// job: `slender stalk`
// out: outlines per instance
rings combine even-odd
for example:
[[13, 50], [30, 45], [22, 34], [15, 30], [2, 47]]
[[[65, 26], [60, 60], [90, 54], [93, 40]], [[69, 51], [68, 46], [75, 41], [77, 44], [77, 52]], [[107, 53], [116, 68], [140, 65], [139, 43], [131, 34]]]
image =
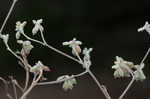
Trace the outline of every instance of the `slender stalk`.
[[18, 99], [17, 91], [16, 88], [13, 77], [11, 75], [10, 77], [12, 84], [14, 95], [15, 99]]
[[38, 75], [34, 75], [34, 77], [31, 85], [27, 90], [21, 97], [20, 99], [24, 99], [30, 92], [37, 84], [40, 79], [41, 78], [43, 74], [43, 70], [40, 70], [40, 73], [38, 77], [37, 78], [36, 80], [36, 76]]
[[0, 80], [4, 83], [5, 87], [4, 86], [6, 96], [10, 99], [13, 99], [13, 97], [9, 94], [8, 89], [8, 84], [6, 80], [1, 77], [0, 76]]
[[150, 48], [149, 48], [142, 60], [140, 64], [144, 63], [144, 62], [148, 56], [148, 55], [150, 52]]
[[83, 72], [79, 74], [73, 75], [72, 77], [68, 78], [66, 78], [62, 80], [56, 81], [58, 80], [54, 81], [46, 82], [37, 83], [37, 85], [46, 85], [57, 84], [65, 81], [70, 79], [79, 77], [84, 75], [88, 72], [86, 71]]
[[18, 0], [13, 0], [13, 2], [9, 11], [2, 25], [0, 30], [0, 34], [2, 34], [2, 32], [10, 16], [16, 3]]
[[13, 83], [21, 90], [19, 91], [23, 92], [23, 89], [15, 79], [14, 78]]
[[93, 73], [89, 70], [88, 71], [89, 74], [95, 82], [103, 93], [106, 99], [111, 99], [111, 98], [107, 90], [106, 89], [105, 87], [104, 89], [104, 85], [101, 85]]
[[40, 44], [46, 46], [50, 49], [66, 57], [67, 57], [72, 60], [79, 63], [80, 64], [82, 64], [80, 61], [73, 57], [57, 49], [52, 46], [47, 44], [46, 42], [46, 44], [42, 42], [31, 38], [24, 33], [23, 32], [23, 36], [29, 40], [31, 40], [32, 41]]
[[128, 85], [119, 98], [119, 99], [123, 99], [123, 98], [132, 85], [133, 84], [135, 80], [134, 76], [133, 75], [132, 79]]

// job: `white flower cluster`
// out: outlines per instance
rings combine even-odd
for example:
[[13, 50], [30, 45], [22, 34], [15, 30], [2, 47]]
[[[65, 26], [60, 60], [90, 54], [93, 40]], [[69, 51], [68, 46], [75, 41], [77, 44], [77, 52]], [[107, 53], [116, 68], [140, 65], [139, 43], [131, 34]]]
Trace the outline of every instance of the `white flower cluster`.
[[[73, 77], [73, 75], [72, 76], [69, 76], [69, 75], [64, 75], [57, 78], [57, 81], [61, 81], [65, 79], [68, 79], [63, 82], [63, 85], [62, 88], [64, 89], [64, 91], [72, 90], [75, 84], [77, 84], [77, 82], [75, 78], [72, 78]], [[71, 78], [71, 79], [70, 79]]]
[[72, 54], [77, 56], [77, 54], [80, 55], [81, 51], [84, 56], [83, 59], [83, 68], [89, 69], [91, 65], [90, 54], [93, 49], [94, 48], [88, 48], [90, 49], [84, 48], [83, 51], [81, 50], [80, 45], [82, 45], [82, 42], [81, 41], [77, 41], [76, 38], [73, 38], [73, 40], [65, 42], [63, 42], [63, 45], [68, 45], [71, 49], [72, 47]]
[[150, 24], [146, 21], [144, 26], [138, 29], [138, 32], [144, 31], [144, 30], [148, 32], [150, 35]]
[[33, 24], [35, 25], [33, 29], [32, 30], [32, 34], [35, 35], [36, 35], [38, 31], [44, 32], [43, 31], [44, 29], [42, 25], [41, 24], [43, 21], [43, 19], [38, 19], [40, 20], [35, 21], [37, 20], [33, 20]]
[[[142, 70], [144, 68], [144, 64], [140, 65], [135, 65], [131, 62], [130, 62], [123, 60], [123, 58], [116, 56], [116, 61], [113, 63], [116, 64], [112, 66], [112, 69], [115, 69], [114, 76], [115, 78], [126, 77], [130, 77], [132, 72], [134, 75], [135, 80], [137, 80], [138, 82], [138, 80], [142, 81], [146, 78]], [[134, 69], [136, 70], [133, 70]]]
[[84, 56], [83, 60], [84, 60], [85, 69], [86, 68], [90, 68], [91, 64], [90, 56], [90, 52], [94, 49], [92, 48], [88, 48], [90, 49], [84, 48], [83, 52]]
[[30, 54], [30, 52], [34, 47], [31, 43], [30, 41], [26, 41], [18, 40], [16, 41], [20, 44], [22, 44], [22, 48], [21, 53], [22, 55], [26, 55]]
[[38, 61], [34, 66], [30, 68], [30, 72], [37, 74], [41, 73], [39, 72], [44, 70], [45, 71], [50, 71], [49, 67], [44, 65], [43, 64], [41, 61]]
[[65, 42], [63, 42], [63, 45], [67, 46], [65, 45], [68, 45], [71, 49], [72, 47], [72, 54], [76, 56], [76, 54], [80, 54], [81, 52], [80, 44], [81, 46], [82, 42], [81, 41], [77, 41], [76, 38], [73, 38], [73, 40]]
[[16, 32], [16, 39], [19, 39], [22, 33], [24, 33], [24, 28], [27, 23], [26, 21], [22, 22], [22, 23], [19, 21], [17, 21], [16, 24], [16, 30], [15, 28]]

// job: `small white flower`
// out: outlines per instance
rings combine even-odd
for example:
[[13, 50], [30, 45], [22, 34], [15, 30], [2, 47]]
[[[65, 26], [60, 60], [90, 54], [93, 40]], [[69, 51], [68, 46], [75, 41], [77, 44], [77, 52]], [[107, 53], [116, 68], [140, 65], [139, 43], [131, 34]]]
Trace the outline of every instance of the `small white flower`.
[[81, 49], [79, 45], [83, 44], [82, 43], [81, 41], [77, 41], [76, 38], [73, 38], [73, 40], [61, 43], [65, 46], [68, 45], [71, 49], [72, 47], [72, 51], [73, 55], [77, 56], [76, 55], [76, 53], [79, 54], [81, 53]]
[[67, 79], [69, 80], [65, 80], [63, 84], [62, 89], [63, 87], [64, 91], [72, 90], [74, 86], [74, 84], [77, 84], [77, 82], [75, 78], [73, 78], [69, 79], [71, 77], [73, 77], [73, 74], [72, 76], [66, 75], [62, 75], [64, 76], [61, 76], [56, 80], [59, 81], [66, 79]]
[[34, 66], [30, 68], [30, 72], [38, 74], [40, 73], [40, 70], [44, 71], [42, 70], [46, 71], [50, 71], [49, 67], [44, 65], [43, 64], [41, 61], [38, 61]]
[[9, 37], [9, 34], [5, 34], [7, 35], [0, 35], [0, 38], [4, 40], [2, 41], [7, 45]]
[[33, 24], [35, 25], [33, 29], [32, 28], [32, 33], [33, 35], [38, 34], [36, 33], [40, 30], [42, 33], [44, 29], [42, 25], [41, 24], [43, 21], [43, 19], [38, 19], [40, 20], [35, 21], [37, 20], [33, 20]]
[[24, 28], [27, 23], [26, 21], [22, 22], [22, 23], [19, 21], [17, 21], [16, 24], [16, 31], [22, 33], [24, 33]]
[[145, 30], [146, 31], [150, 34], [150, 24], [146, 21], [144, 26], [138, 29], [138, 32], [141, 32]]
[[92, 48], [86, 49], [88, 48], [84, 48], [83, 52], [84, 56], [83, 61], [84, 59], [84, 64], [86, 67], [84, 68], [89, 68], [91, 66], [90, 53], [93, 49]]
[[140, 65], [135, 65], [136, 70], [137, 69], [134, 73], [135, 78], [138, 82], [138, 80], [142, 81], [146, 79], [146, 75], [145, 77], [144, 73], [142, 69], [144, 68], [144, 63]]
[[16, 39], [19, 39], [21, 35], [21, 33], [24, 33], [24, 28], [27, 23], [26, 21], [22, 22], [22, 23], [19, 21], [17, 21], [16, 24], [16, 30], [15, 28], [16, 32]]
[[23, 44], [22, 41], [18, 40], [21, 41], [17, 43], [22, 43], [22, 49], [21, 53], [24, 55], [28, 55], [33, 48], [34, 48], [30, 41], [23, 41]]
[[113, 63], [116, 64], [112, 66], [112, 69], [115, 69], [114, 76], [115, 78], [126, 77], [130, 77], [130, 73], [133, 72], [132, 69], [134, 66], [135, 65], [131, 62], [126, 61], [124, 60], [120, 57], [116, 56], [116, 61]]

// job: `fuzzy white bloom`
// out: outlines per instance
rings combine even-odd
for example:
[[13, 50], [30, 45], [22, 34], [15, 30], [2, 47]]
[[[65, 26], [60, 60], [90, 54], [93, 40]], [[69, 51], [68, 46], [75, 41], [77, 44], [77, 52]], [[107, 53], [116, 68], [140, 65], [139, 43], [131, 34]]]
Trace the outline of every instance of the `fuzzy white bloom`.
[[130, 77], [130, 73], [133, 72], [132, 69], [134, 66], [135, 65], [131, 62], [130, 62], [123, 60], [123, 58], [116, 56], [116, 61], [113, 63], [116, 64], [112, 66], [112, 69], [115, 69], [114, 76], [115, 78], [126, 77]]
[[142, 69], [144, 68], [144, 63], [140, 65], [135, 65], [136, 70], [137, 69], [134, 73], [134, 76], [137, 81], [139, 80], [142, 81], [146, 79], [146, 75], [145, 77], [144, 73]]
[[18, 40], [17, 42], [20, 44], [22, 44], [22, 50], [21, 51], [22, 55], [28, 55], [33, 48], [34, 48], [30, 41], [26, 41]]
[[148, 32], [149, 35], [150, 33], [150, 23], [149, 25], [148, 21], [146, 21], [144, 26], [138, 29], [138, 33], [139, 32], [145, 31], [144, 30]]
[[7, 35], [0, 35], [0, 38], [4, 40], [2, 41], [7, 45], [9, 37], [9, 34], [5, 34]]
[[81, 41], [77, 41], [76, 38], [73, 38], [73, 40], [61, 43], [65, 46], [67, 46], [68, 45], [71, 49], [72, 47], [72, 54], [76, 56], [76, 53], [80, 54], [81, 53], [81, 49], [79, 45], [82, 45], [82, 42]]
[[42, 25], [41, 25], [43, 21], [43, 19], [38, 19], [40, 20], [35, 21], [37, 20], [33, 20], [33, 24], [35, 25], [33, 29], [32, 30], [32, 34], [35, 35], [36, 35], [38, 31], [44, 32], [43, 31], [44, 29]]
[[22, 23], [19, 21], [17, 21], [16, 24], [16, 29], [15, 29], [17, 33], [16, 34], [16, 39], [19, 39], [21, 35], [20, 33], [24, 33], [24, 28], [27, 23], [26, 21], [22, 22]]
[[94, 48], [88, 48], [90, 49], [84, 48], [83, 52], [84, 56], [83, 61], [84, 59], [84, 65], [87, 66], [83, 68], [89, 68], [91, 66], [90, 53], [93, 49]]
[[38, 61], [34, 66], [30, 68], [30, 72], [38, 74], [40, 73], [40, 70], [44, 71], [42, 70], [46, 71], [50, 71], [50, 70], [47, 66], [43, 65], [44, 64], [40, 61]]
[[59, 77], [58, 76], [57, 81], [61, 81], [62, 80], [67, 79], [69, 80], [66, 80], [63, 82], [63, 86], [61, 87], [65, 90], [64, 91], [72, 90], [74, 86], [74, 84], [77, 84], [77, 82], [75, 78], [68, 79], [71, 78], [69, 77], [73, 77], [73, 74], [72, 76], [66, 75], [64, 75]]

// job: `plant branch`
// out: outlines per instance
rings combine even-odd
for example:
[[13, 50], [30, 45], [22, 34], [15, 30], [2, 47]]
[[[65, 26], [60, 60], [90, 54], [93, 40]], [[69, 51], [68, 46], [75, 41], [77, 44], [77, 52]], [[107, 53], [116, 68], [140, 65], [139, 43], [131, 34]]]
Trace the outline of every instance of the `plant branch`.
[[13, 77], [11, 75], [10, 77], [13, 89], [15, 99], [18, 99], [17, 91], [16, 88]]
[[12, 12], [15, 5], [18, 0], [13, 0], [13, 2], [10, 9], [9, 10], [9, 11], [1, 27], [0, 31], [0, 35], [1, 35], [4, 28]]
[[73, 57], [57, 49], [52, 46], [47, 44], [47, 43], [42, 42], [31, 38], [24, 33], [22, 33], [24, 37], [31, 41], [38, 43], [45, 46], [54, 51], [66, 57], [67, 57], [72, 60], [79, 63], [80, 64], [82, 64], [80, 61]]
[[95, 82], [103, 93], [106, 99], [111, 99], [111, 98], [105, 86], [104, 88], [104, 85], [101, 85], [93, 73], [89, 70], [88, 71], [89, 74]]
[[0, 76], [0, 80], [4, 83], [5, 87], [4, 86], [6, 96], [10, 99], [13, 99], [13, 97], [9, 94], [8, 89], [8, 82], [4, 79], [1, 77]]
[[37, 83], [37, 85], [46, 85], [57, 84], [65, 81], [70, 79], [79, 77], [84, 75], [88, 72], [86, 71], [83, 72], [72, 76], [73, 77], [67, 78], [66, 78], [62, 80], [56, 81], [58, 80], [54, 81], [46, 82]]
[[24, 99], [30, 92], [37, 84], [40, 79], [41, 78], [43, 74], [43, 70], [40, 70], [40, 74], [38, 76], [36, 80], [36, 76], [38, 75], [34, 74], [34, 77], [31, 85], [25, 92], [21, 97], [20, 99]]

